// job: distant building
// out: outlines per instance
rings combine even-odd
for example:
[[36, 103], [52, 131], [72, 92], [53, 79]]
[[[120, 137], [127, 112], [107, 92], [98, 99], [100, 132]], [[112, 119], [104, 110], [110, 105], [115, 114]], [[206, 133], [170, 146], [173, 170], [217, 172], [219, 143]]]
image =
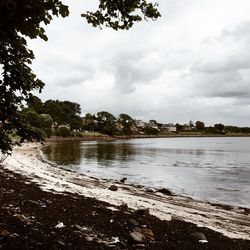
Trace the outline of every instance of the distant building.
[[146, 123], [144, 121], [140, 120], [133, 120], [135, 121], [135, 125], [139, 128], [143, 129], [146, 125]]
[[177, 130], [176, 126], [174, 124], [170, 123], [168, 124], [162, 124], [161, 129], [161, 131], [170, 132], [176, 132]]
[[193, 127], [188, 124], [184, 124], [183, 127], [183, 131], [193, 131]]

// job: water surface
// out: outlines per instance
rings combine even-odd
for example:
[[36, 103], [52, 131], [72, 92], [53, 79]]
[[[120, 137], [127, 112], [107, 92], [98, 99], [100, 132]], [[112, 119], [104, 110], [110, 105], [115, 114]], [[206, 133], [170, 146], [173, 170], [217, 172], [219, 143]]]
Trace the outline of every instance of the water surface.
[[44, 148], [44, 153], [49, 160], [80, 173], [90, 174], [97, 177], [118, 180], [126, 176], [130, 182], [157, 188], [163, 187], [168, 188], [177, 193], [208, 201], [224, 203], [233, 205], [250, 207], [250, 138], [244, 137], [236, 137], [210, 138], [159, 138], [122, 140], [113, 142], [64, 142], [54, 143]]

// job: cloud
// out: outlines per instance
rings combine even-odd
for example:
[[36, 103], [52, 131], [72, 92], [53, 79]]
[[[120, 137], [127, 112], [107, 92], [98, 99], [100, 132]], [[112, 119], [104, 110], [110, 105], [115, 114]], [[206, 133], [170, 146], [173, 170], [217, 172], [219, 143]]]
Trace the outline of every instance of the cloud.
[[242, 22], [235, 28], [233, 30], [225, 29], [221, 32], [220, 36], [209, 40], [202, 44], [202, 45], [199, 49], [199, 55], [191, 67], [192, 80], [195, 84], [193, 86], [196, 90], [197, 93], [205, 96], [229, 98], [243, 98], [250, 97], [250, 87], [249, 83], [250, 77], [250, 54], [246, 53], [248, 50], [250, 39], [250, 22]]
[[56, 19], [46, 28], [49, 40], [46, 44], [38, 39], [29, 43], [36, 55], [36, 59], [32, 66], [34, 70], [46, 84], [41, 99], [66, 99], [80, 103], [83, 111], [95, 113], [101, 110], [106, 110], [116, 115], [120, 113], [127, 113], [136, 118], [140, 118], [145, 120], [154, 119], [164, 122], [178, 122], [183, 123], [192, 120], [203, 120], [206, 124], [223, 123], [249, 125], [250, 83], [250, 56], [249, 52], [250, 34], [250, 20], [248, 11], [250, 7], [250, 2], [246, 0], [231, 1], [225, 0], [218, 1], [214, 0], [198, 1], [194, 0], [182, 0], [184, 2], [159, 0], [162, 18], [156, 22], [145, 22], [137, 24], [132, 30], [117, 32], [105, 29], [101, 30], [90, 27], [80, 16], [84, 9], [94, 9], [99, 1], [85, 1], [81, 2], [67, 0], [70, 5], [71, 13], [70, 17], [65, 19]]

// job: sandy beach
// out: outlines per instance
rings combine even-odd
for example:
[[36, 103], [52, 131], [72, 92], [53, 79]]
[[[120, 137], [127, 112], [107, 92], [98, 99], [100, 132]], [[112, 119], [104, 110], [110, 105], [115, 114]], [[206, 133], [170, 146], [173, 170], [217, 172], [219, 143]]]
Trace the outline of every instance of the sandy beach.
[[[103, 180], [65, 170], [46, 161], [43, 157], [40, 150], [41, 145], [37, 144], [26, 144], [21, 147], [15, 149], [12, 155], [5, 160], [1, 168], [1, 173], [13, 173], [25, 179], [24, 183], [28, 185], [35, 185], [44, 193], [52, 195], [62, 195], [82, 197], [84, 199], [92, 199], [102, 203], [103, 210], [113, 213], [117, 212], [125, 214], [124, 209], [130, 213], [137, 211], [148, 211], [144, 216], [151, 216], [160, 221], [164, 221], [164, 223], [172, 223], [176, 222], [176, 226], [180, 226], [179, 223], [183, 223], [187, 226], [194, 225], [195, 231], [210, 230], [206, 234], [207, 238], [210, 233], [214, 232], [218, 237], [222, 237], [228, 243], [226, 250], [230, 245], [234, 249], [249, 249], [250, 245], [250, 210], [247, 208], [224, 206], [194, 200], [188, 197], [177, 196], [170, 194], [166, 194], [152, 190], [148, 190], [143, 187], [110, 180]], [[213, 235], [213, 239], [209, 239], [203, 244], [199, 243], [192, 245], [196, 248], [180, 248], [177, 246], [168, 249], [212, 249], [210, 244], [217, 242], [217, 246], [219, 246], [216, 237]], [[153, 240], [143, 242], [142, 247], [150, 249], [167, 249], [164, 246], [152, 248], [151, 244]], [[183, 243], [192, 242], [192, 235], [188, 240], [184, 240], [185, 236], [183, 238]], [[118, 249], [123, 248], [118, 243], [113, 245]], [[129, 249], [131, 246], [123, 246], [124, 249]], [[122, 240], [115, 238], [119, 242]], [[71, 248], [74, 249], [82, 249], [80, 248]], [[219, 247], [216, 249], [224, 249]]]

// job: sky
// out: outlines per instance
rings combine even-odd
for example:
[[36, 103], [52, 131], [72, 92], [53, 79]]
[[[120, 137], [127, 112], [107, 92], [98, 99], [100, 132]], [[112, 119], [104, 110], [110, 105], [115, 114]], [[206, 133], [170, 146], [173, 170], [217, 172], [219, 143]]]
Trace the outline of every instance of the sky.
[[250, 18], [249, 14], [250, 0], [157, 0], [162, 17], [158, 20], [138, 23], [130, 31], [115, 31], [108, 29], [93, 28], [79, 15], [86, 10], [94, 10], [98, 4], [97, 0], [62, 1], [70, 7], [70, 16], [66, 18], [54, 18], [53, 22], [46, 27], [48, 42], [37, 39], [30, 41], [29, 45], [34, 51], [36, 58], [32, 66], [35, 73], [46, 84], [40, 97], [44, 101], [51, 99], [68, 100], [81, 104], [83, 114], [87, 112], [94, 113], [105, 110], [115, 115], [126, 113], [137, 119], [146, 121], [153, 119], [163, 123], [186, 123], [199, 120], [209, 126], [219, 122], [227, 125], [250, 126], [250, 55], [249, 51], [250, 37]]

